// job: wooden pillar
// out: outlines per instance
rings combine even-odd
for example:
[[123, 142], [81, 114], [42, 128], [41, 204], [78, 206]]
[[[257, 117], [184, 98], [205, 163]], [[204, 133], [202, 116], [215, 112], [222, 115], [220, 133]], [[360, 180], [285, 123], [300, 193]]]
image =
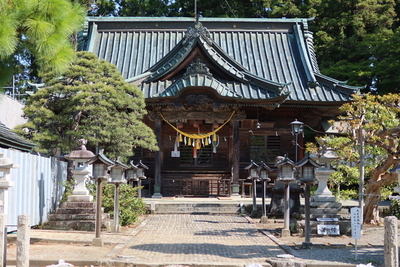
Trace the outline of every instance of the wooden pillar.
[[[155, 152], [154, 165], [154, 176], [155, 181], [154, 188], [154, 193], [151, 198], [160, 198], [162, 197], [161, 192], [161, 152], [160, 150]], [[157, 143], [160, 149], [161, 149], [161, 124], [162, 122], [160, 118], [155, 119], [155, 133], [157, 141]]]
[[239, 121], [234, 119], [233, 124], [233, 144], [232, 165], [232, 177], [233, 181], [232, 186], [232, 196], [235, 196], [240, 197], [239, 192], [239, 183], [240, 153], [240, 148], [239, 127]]

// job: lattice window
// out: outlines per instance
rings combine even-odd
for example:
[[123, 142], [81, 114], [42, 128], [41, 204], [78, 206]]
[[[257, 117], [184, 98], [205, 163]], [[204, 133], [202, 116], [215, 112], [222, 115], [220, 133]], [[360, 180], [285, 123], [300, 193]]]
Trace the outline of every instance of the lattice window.
[[262, 161], [266, 162], [271, 163], [275, 162], [276, 157], [281, 155], [281, 137], [275, 135], [271, 136], [261, 135], [250, 135], [250, 159], [256, 162], [260, 162]]

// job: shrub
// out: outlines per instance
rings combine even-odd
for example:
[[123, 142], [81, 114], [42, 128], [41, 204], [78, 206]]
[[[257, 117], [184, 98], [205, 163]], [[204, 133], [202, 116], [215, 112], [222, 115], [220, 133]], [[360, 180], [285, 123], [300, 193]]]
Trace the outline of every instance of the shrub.
[[389, 209], [385, 210], [383, 213], [384, 216], [396, 216], [399, 220], [400, 216], [400, 200], [392, 199], [391, 202]]
[[[119, 223], [124, 226], [126, 225], [130, 225], [137, 221], [139, 216], [145, 213], [146, 209], [145, 204], [142, 199], [137, 198], [137, 192], [139, 188], [126, 184], [121, 184], [119, 187]], [[102, 207], [104, 207], [104, 212], [110, 214], [113, 219], [114, 217], [114, 196], [115, 186], [111, 183], [103, 182], [102, 203]], [[96, 198], [96, 181], [89, 181], [86, 185], [90, 193], [90, 194], [94, 196], [94, 201]]]
[[[132, 224], [137, 221], [138, 217], [146, 212], [145, 205], [142, 199], [137, 198], [137, 193], [138, 187], [133, 187], [127, 184], [121, 184], [119, 187], [119, 220], [120, 224], [124, 226]], [[104, 208], [104, 212], [109, 213], [113, 218], [114, 214], [114, 196], [115, 186], [110, 183], [105, 183], [103, 187], [102, 205]]]

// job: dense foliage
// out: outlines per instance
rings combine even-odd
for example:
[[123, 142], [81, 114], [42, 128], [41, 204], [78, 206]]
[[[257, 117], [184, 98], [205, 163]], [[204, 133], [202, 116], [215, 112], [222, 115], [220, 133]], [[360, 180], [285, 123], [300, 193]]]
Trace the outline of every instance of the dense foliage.
[[400, 200], [393, 199], [392, 201], [391, 199], [391, 203], [388, 209], [383, 211], [385, 216], [394, 216], [398, 218], [396, 219], [400, 219]]
[[[344, 112], [343, 116], [339, 117], [340, 123], [335, 124], [337, 129], [346, 137], [334, 137], [326, 136], [323, 139], [327, 146], [332, 147], [337, 153], [341, 160], [337, 165], [355, 163], [354, 166], [358, 166], [361, 159], [365, 162], [366, 185], [365, 192], [364, 222], [373, 224], [379, 222], [379, 210], [376, 208], [381, 197], [387, 197], [391, 191], [385, 189], [397, 182], [397, 173], [392, 171], [400, 162], [400, 94], [377, 95], [367, 94], [365, 95], [354, 95], [354, 101], [343, 105], [340, 109]], [[345, 172], [343, 172], [344, 168], [337, 168], [342, 174], [337, 174], [333, 178], [334, 182], [343, 184], [345, 180], [350, 179], [355, 185], [354, 177], [359, 175], [350, 174], [355, 170], [350, 168]], [[365, 140], [365, 150], [364, 157], [360, 158], [360, 146], [363, 139]], [[307, 148], [311, 151], [317, 151], [313, 144], [309, 144]], [[349, 175], [345, 178], [343, 175]]]
[[77, 2], [69, 0], [24, 0], [22, 1], [0, 1], [0, 84], [3, 85], [11, 80], [12, 74], [17, 73], [21, 75], [31, 76], [39, 70], [49, 71], [50, 70], [60, 73], [66, 69], [74, 58], [74, 47], [70, 37], [77, 31], [82, 29], [85, 16], [85, 11]]
[[139, 147], [157, 150], [156, 139], [153, 131], [141, 121], [146, 113], [143, 95], [139, 89], [125, 82], [123, 78], [114, 65], [103, 60], [99, 60], [95, 55], [89, 52], [78, 52], [77, 57], [68, 70], [64, 72], [62, 76], [57, 76], [55, 72], [46, 73], [46, 87], [41, 89], [29, 98], [24, 109], [25, 116], [29, 117], [29, 122], [21, 126], [19, 132], [29, 139], [39, 145], [39, 151], [49, 154], [54, 154], [56, 149], [61, 149], [61, 152], [68, 153], [75, 148], [78, 139], [83, 138], [88, 139], [88, 147], [94, 151], [94, 146], [105, 150], [105, 154], [112, 159], [118, 156], [127, 157], [132, 155], [133, 148]]
[[213, 1], [209, 0], [199, 1], [177, 0], [173, 1], [159, 0], [97, 0], [94, 5], [91, 1], [80, 0], [88, 5], [88, 14], [94, 16], [144, 16], [195, 17], [195, 9], [199, 15], [204, 17], [259, 18], [312, 18], [309, 22], [310, 29], [314, 34], [315, 47], [322, 73], [331, 77], [348, 82], [348, 84], [356, 86], [367, 86], [367, 91], [383, 93], [392, 92], [400, 92], [400, 74], [399, 31], [400, 4], [398, 0], [360, 0], [348, 1], [326, 0], [309, 0], [305, 1], [293, 0], [247, 0]]
[[[140, 187], [133, 187], [127, 184], [121, 184], [119, 187], [119, 221], [122, 226], [130, 225], [137, 221], [139, 216], [145, 213], [146, 209], [145, 204], [142, 199], [137, 198], [137, 191]], [[115, 186], [110, 183], [106, 183], [103, 187], [102, 204], [105, 213], [109, 213], [113, 217], [115, 216], [114, 211], [114, 196]]]

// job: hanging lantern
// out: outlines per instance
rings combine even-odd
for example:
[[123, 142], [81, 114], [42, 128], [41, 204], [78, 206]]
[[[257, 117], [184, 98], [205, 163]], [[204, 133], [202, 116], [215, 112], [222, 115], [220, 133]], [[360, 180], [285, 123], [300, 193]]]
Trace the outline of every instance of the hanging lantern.
[[108, 178], [107, 169], [110, 165], [111, 167], [115, 163], [110, 160], [103, 154], [103, 150], [101, 150], [98, 154], [93, 157], [93, 158], [86, 162], [86, 164], [90, 164], [94, 167], [93, 168], [92, 174], [94, 179], [102, 179], [106, 180]]
[[194, 128], [198, 128], [199, 126], [199, 122], [197, 120], [193, 122], [193, 126]]
[[255, 163], [252, 161], [251, 160], [251, 164], [246, 167], [245, 168], [246, 171], [247, 169], [249, 176], [247, 177], [252, 178], [257, 178], [259, 177], [258, 173], [258, 169], [261, 167]]
[[213, 125], [214, 130], [215, 129], [219, 127], [219, 123], [216, 121], [214, 121], [212, 127]]
[[279, 172], [278, 179], [278, 180], [289, 181], [296, 180], [294, 176], [294, 171], [295, 163], [286, 156], [288, 155], [285, 155], [284, 159], [276, 163], [275, 166], [278, 167]]

